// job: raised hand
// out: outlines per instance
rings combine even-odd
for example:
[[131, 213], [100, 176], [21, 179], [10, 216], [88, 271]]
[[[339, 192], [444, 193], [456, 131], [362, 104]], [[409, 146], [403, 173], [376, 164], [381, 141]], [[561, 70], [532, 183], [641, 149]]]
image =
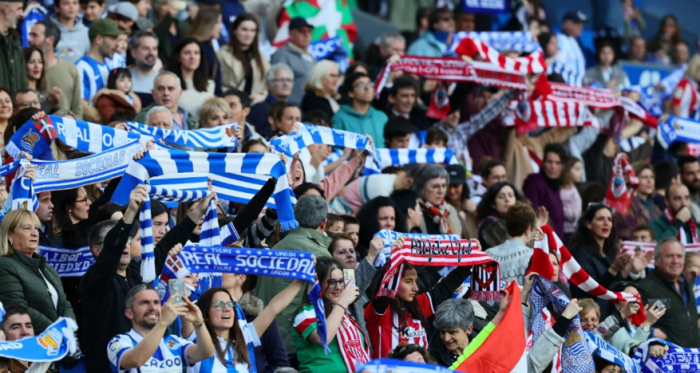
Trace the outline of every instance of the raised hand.
[[583, 308], [578, 305], [577, 300], [577, 299], [572, 299], [565, 309], [562, 313], [562, 316], [570, 320], [574, 318], [575, 316], [579, 314], [582, 309]]

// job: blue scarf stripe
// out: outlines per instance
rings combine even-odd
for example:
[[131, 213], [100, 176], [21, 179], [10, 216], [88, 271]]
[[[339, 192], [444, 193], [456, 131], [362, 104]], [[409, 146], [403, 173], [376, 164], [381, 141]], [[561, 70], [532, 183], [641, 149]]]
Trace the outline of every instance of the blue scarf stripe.
[[206, 149], [230, 147], [237, 147], [237, 139], [235, 135], [237, 124], [233, 123], [214, 128], [209, 128], [193, 130], [168, 130], [150, 126], [144, 124], [133, 122], [126, 122], [127, 125], [131, 131], [179, 146], [190, 148], [202, 148]]
[[298, 132], [288, 134], [270, 141], [271, 146], [278, 152], [283, 153], [290, 157], [312, 144], [320, 144], [329, 145], [335, 147], [349, 148], [363, 150], [374, 151], [369, 146], [369, 139], [367, 136], [347, 131], [340, 130], [306, 124], [303, 124]]
[[62, 317], [46, 328], [44, 332], [37, 336], [24, 338], [20, 340], [0, 342], [0, 357], [35, 362], [50, 362], [62, 360], [64, 357], [77, 351], [77, 340], [73, 331], [77, 330], [77, 326], [73, 320]]
[[379, 174], [383, 168], [391, 166], [403, 166], [409, 164], [438, 163], [446, 165], [451, 164], [458, 164], [458, 160], [450, 149], [430, 149], [426, 148], [412, 149], [376, 149], [376, 153], [372, 157], [368, 157], [365, 163], [364, 175]]
[[454, 371], [444, 367], [432, 364], [412, 362], [388, 358], [382, 358], [373, 360], [357, 368], [356, 372], [377, 373], [385, 373], [389, 372], [396, 373], [427, 373], [431, 372], [444, 373], [453, 373]]
[[532, 36], [531, 32], [519, 31], [510, 32], [500, 31], [488, 31], [486, 32], [457, 32], [453, 34], [453, 40], [451, 46], [447, 49], [453, 54], [461, 40], [467, 37], [475, 40], [479, 40], [488, 45], [492, 48], [500, 52], [507, 51], [516, 51], [522, 53], [529, 53], [541, 50], [541, 46]]
[[38, 253], [44, 257], [47, 264], [54, 268], [60, 277], [82, 277], [87, 271], [90, 266], [95, 262], [93, 254], [87, 246], [77, 249], [70, 249], [38, 246]]

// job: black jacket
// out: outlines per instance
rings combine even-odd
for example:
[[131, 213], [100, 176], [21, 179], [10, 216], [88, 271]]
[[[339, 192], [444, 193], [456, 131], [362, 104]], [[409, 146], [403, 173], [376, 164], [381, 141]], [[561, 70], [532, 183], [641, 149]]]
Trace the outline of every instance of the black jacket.
[[305, 115], [311, 111], [316, 110], [320, 110], [324, 112], [332, 119], [334, 115], [334, 112], [329, 101], [324, 97], [317, 96], [315, 92], [310, 90], [306, 90], [300, 106], [303, 115]]
[[[107, 233], [101, 254], [83, 277], [80, 284], [80, 299], [84, 317], [80, 326], [82, 332], [81, 348], [85, 355], [85, 366], [88, 373], [100, 373], [109, 371], [110, 367], [107, 355], [107, 345], [110, 339], [119, 334], [127, 333], [132, 327], [131, 323], [124, 314], [126, 296], [129, 290], [142, 282], [138, 264], [134, 262], [127, 269], [127, 277], [122, 277], [116, 273], [121, 255], [128, 240], [133, 224], [125, 224], [121, 219], [114, 228]], [[154, 251], [157, 276], [161, 273], [169, 250], [177, 243], [185, 244], [189, 236], [197, 224], [190, 219], [186, 218], [169, 231], [155, 247]]]
[[[587, 244], [582, 244], [578, 247], [572, 248], [572, 254], [582, 268], [603, 287], [609, 288], [613, 282], [624, 280], [620, 274], [613, 276], [608, 270], [614, 261], [614, 257], [610, 256], [602, 257], [592, 253], [596, 249]], [[595, 301], [600, 306], [601, 312], [601, 316], [600, 320], [604, 320], [609, 315], [612, 310], [612, 302], [596, 298]], [[571, 283], [570, 288], [572, 297], [579, 299], [586, 298], [592, 298], [592, 296]]]

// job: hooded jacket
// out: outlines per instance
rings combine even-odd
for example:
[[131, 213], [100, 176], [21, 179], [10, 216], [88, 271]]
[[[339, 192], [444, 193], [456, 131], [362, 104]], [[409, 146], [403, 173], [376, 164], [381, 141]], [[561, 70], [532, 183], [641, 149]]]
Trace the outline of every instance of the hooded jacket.
[[49, 19], [61, 30], [61, 37], [59, 42], [56, 46], [56, 55], [73, 63], [79, 60], [83, 55], [87, 54], [90, 48], [90, 41], [88, 33], [88, 28], [82, 23], [82, 16], [79, 15], [76, 19], [74, 27], [69, 30], [58, 21], [58, 14], [53, 14]]
[[333, 117], [333, 128], [353, 132], [364, 135], [370, 135], [375, 145], [379, 148], [384, 148], [384, 128], [388, 119], [386, 114], [370, 106], [367, 114], [362, 114], [356, 111], [351, 107], [347, 105], [342, 105]]

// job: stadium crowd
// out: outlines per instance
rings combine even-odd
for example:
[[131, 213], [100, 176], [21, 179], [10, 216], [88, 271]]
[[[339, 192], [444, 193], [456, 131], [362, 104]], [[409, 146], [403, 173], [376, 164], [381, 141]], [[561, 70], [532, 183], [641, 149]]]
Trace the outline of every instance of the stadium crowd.
[[[275, 177], [266, 172], [245, 201], [229, 201], [216, 192], [178, 205], [154, 197], [145, 184], [121, 191], [121, 177], [68, 189], [43, 190], [30, 197], [36, 208], [17, 206], [13, 185], [22, 176], [36, 183], [41, 166], [28, 166], [22, 175], [7, 174], [0, 189], [0, 300], [3, 306], [2, 337], [9, 342], [38, 336], [63, 317], [77, 323], [78, 351], [41, 369], [53, 372], [355, 372], [373, 359], [390, 358], [448, 368], [477, 359], [489, 364], [487, 340], [511, 322], [514, 303], [523, 329], [522, 372], [578, 371], [563, 357], [586, 331], [629, 359], [647, 345], [649, 356], [659, 360], [672, 348], [700, 348], [700, 239], [700, 164], [695, 141], [660, 142], [656, 132], [670, 115], [700, 125], [700, 55], [691, 52], [673, 15], [665, 16], [654, 38], [648, 41], [640, 36], [646, 23], [632, 0], [593, 1], [596, 15], [574, 11], [554, 20], [538, 0], [510, 1], [510, 20], [498, 31], [504, 39], [525, 35], [541, 51], [499, 48], [500, 57], [520, 61], [540, 52], [543, 70], [522, 72], [527, 90], [482, 80], [446, 79], [390, 68], [417, 56], [433, 60], [449, 57], [483, 71], [488, 63], [512, 72], [483, 51], [465, 47], [483, 31], [493, 31], [490, 16], [464, 11], [459, 0], [381, 1], [127, 0], [59, 0], [25, 3], [20, 0], [0, 0], [0, 150], [7, 165], [18, 159], [13, 137], [29, 123], [88, 122], [125, 132], [133, 121], [164, 131], [201, 131], [235, 123], [235, 146], [221, 147], [219, 153], [274, 153], [285, 164], [287, 181], [294, 194], [294, 226], [285, 229]], [[313, 253], [320, 298], [315, 300], [302, 279], [223, 272], [214, 286], [206, 274], [182, 274], [188, 296], [164, 298], [169, 263], [191, 245], [207, 240], [205, 220], [213, 200], [220, 227], [233, 226], [237, 238], [232, 247]], [[672, 86], [656, 86], [653, 95], [662, 95], [660, 120], [646, 119], [615, 108], [583, 107], [578, 121], [551, 120], [530, 106], [542, 84], [591, 89], [643, 104], [647, 90], [632, 86], [618, 59], [678, 67]], [[498, 277], [485, 282], [500, 292], [495, 298], [479, 298], [477, 265], [420, 265], [407, 259], [395, 268], [398, 252], [422, 237], [439, 241], [446, 238], [478, 244], [485, 262], [497, 263]], [[328, 128], [358, 135], [368, 143], [364, 149], [314, 142], [285, 157], [275, 142], [315, 128]], [[93, 263], [78, 277], [65, 276], [42, 255], [44, 247], [88, 252]], [[400, 32], [387, 32], [361, 44], [349, 8], [358, 8], [392, 23]], [[22, 157], [67, 162], [92, 155], [58, 139], [51, 141], [49, 159], [32, 154], [35, 138]], [[590, 353], [585, 363], [597, 372], [633, 372], [621, 360]], [[310, 45], [337, 32], [342, 58], [320, 58], [311, 52]], [[0, 357], [0, 372], [36, 372], [39, 362]], [[543, 306], [534, 301], [548, 285], [564, 304]], [[579, 37], [592, 23], [596, 33], [594, 54], [581, 46]], [[143, 270], [147, 241], [157, 280], [149, 281]], [[368, 166], [379, 153], [394, 159], [373, 173]], [[152, 141], [134, 155], [132, 165], [148, 157], [156, 145]], [[144, 242], [143, 211], [149, 202], [151, 228]], [[619, 294], [615, 300], [592, 291], [587, 276], [609, 294]], [[172, 151], [198, 152], [202, 150], [172, 144]], [[317, 320], [316, 303], [322, 303], [326, 320]], [[621, 15], [613, 22], [601, 19], [608, 13]], [[119, 192], [126, 204], [112, 202]]]

